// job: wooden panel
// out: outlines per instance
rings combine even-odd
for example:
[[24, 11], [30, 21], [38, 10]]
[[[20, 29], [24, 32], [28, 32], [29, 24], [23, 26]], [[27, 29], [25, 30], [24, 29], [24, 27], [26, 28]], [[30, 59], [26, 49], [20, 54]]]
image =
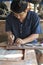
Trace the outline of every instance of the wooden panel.
[[34, 65], [38, 65], [36, 57], [35, 50], [31, 50], [27, 49], [25, 51], [25, 57], [24, 57], [27, 62], [27, 59], [29, 64], [29, 62]]
[[[35, 53], [33, 53], [35, 51], [32, 51], [32, 53], [30, 53], [30, 50], [27, 50], [26, 49], [26, 53], [28, 51], [29, 52], [29, 54], [25, 53], [28, 54], [26, 56], [26, 59], [17, 61], [10, 61], [8, 60], [0, 61], [0, 65], [38, 65], [36, 59]], [[28, 60], [27, 57], [27, 56], [28, 55]], [[30, 56], [30, 57], [29, 58], [29, 56]]]
[[40, 22], [41, 27], [42, 31], [43, 34], [43, 19], [41, 19]]
[[0, 22], [0, 33], [4, 33], [5, 31], [5, 22], [6, 21], [2, 20]]
[[7, 50], [3, 48], [0, 48], [0, 61], [9, 61], [12, 62], [10, 61], [15, 62], [22, 60], [23, 55], [22, 50]]
[[39, 63], [42, 64], [43, 62], [43, 53], [39, 60]]
[[1, 60], [0, 65], [26, 65], [24, 61], [14, 62], [10, 61], [12, 62], [6, 61], [2, 61]]

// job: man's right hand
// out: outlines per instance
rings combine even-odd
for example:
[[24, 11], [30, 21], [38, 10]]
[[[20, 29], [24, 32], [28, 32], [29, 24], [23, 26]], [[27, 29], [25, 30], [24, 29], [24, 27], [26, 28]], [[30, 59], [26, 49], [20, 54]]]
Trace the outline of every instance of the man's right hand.
[[12, 45], [14, 42], [15, 37], [11, 32], [9, 33], [8, 31], [8, 45]]
[[14, 37], [15, 39], [14, 35], [10, 35], [9, 37], [8, 35], [8, 44], [11, 45], [14, 43]]

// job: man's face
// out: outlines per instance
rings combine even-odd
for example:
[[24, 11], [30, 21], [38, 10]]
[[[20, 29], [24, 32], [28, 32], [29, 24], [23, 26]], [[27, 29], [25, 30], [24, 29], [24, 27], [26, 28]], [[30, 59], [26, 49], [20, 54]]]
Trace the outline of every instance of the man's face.
[[24, 19], [26, 17], [27, 13], [25, 10], [24, 12], [18, 13], [14, 13], [14, 16], [18, 18], [19, 19]]
[[14, 11], [14, 16], [21, 20], [25, 19], [26, 16], [28, 11], [29, 11], [29, 3], [28, 5], [25, 11], [24, 11], [20, 13], [15, 13]]

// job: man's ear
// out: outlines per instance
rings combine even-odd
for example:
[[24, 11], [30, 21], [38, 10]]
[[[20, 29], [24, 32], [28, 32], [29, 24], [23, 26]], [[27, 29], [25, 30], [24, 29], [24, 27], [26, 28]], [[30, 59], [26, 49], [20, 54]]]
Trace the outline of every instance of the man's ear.
[[28, 1], [27, 11], [31, 10], [30, 9], [30, 3]]
[[25, 11], [28, 12], [30, 9], [30, 4], [29, 2]]
[[30, 4], [29, 2], [25, 11], [26, 12], [28, 12], [30, 9]]

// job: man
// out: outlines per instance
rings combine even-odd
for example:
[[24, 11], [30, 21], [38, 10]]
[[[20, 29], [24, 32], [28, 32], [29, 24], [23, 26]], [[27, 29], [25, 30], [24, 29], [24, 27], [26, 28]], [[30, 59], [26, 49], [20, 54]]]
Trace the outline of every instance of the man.
[[10, 16], [9, 14], [6, 20], [6, 29], [8, 36], [8, 41], [11, 46], [14, 42], [17, 44], [22, 45], [20, 44], [33, 43], [37, 43], [37, 39], [39, 35], [41, 32], [39, 31], [41, 31], [39, 22], [39, 18], [37, 14], [35, 12], [29, 11], [29, 6], [28, 2], [27, 2], [23, 0], [14, 0], [11, 4], [11, 9], [12, 13], [11, 11]]

